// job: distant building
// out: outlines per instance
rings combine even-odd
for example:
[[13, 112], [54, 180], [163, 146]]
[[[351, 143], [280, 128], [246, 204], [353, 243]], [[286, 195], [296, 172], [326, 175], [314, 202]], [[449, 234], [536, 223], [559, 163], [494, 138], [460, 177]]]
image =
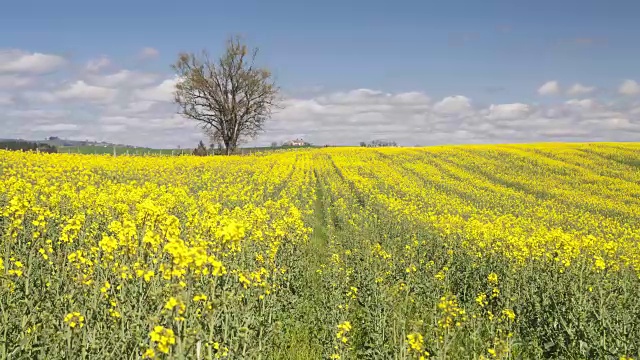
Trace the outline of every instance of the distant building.
[[283, 143], [283, 146], [304, 146], [309, 144], [301, 139], [294, 139], [296, 140], [291, 140]]

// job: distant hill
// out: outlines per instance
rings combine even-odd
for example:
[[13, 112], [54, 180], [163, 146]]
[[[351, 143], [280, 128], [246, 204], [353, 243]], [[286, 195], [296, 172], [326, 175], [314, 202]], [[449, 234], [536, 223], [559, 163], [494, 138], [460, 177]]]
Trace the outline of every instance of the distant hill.
[[125, 144], [114, 143], [102, 141], [77, 140], [63, 139], [56, 137], [51, 137], [44, 140], [22, 139], [18, 139], [0, 138], [0, 141], [24, 141], [41, 144], [45, 144], [53, 146], [60, 148], [69, 147], [88, 147], [111, 148], [115, 147], [125, 149], [146, 149], [151, 150], [152, 148], [136, 146]]
[[62, 139], [55, 137], [51, 137], [51, 138], [43, 140], [26, 139], [4, 138], [0, 138], [0, 141], [25, 141], [29, 142], [42, 144], [46, 144], [58, 147], [69, 146], [98, 146], [107, 147], [112, 146], [135, 148], [134, 146], [121, 144], [117, 144], [106, 142], [100, 142], [84, 140], [76, 140]]

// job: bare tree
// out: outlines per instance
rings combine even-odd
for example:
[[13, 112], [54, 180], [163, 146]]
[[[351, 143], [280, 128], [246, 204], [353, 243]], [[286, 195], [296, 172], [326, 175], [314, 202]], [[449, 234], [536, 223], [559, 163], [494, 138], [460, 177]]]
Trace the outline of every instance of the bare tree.
[[259, 49], [255, 48], [250, 51], [237, 35], [228, 39], [225, 53], [218, 60], [212, 61], [205, 49], [200, 56], [184, 53], [180, 54], [177, 62], [172, 66], [180, 79], [176, 85], [175, 101], [179, 106], [182, 115], [198, 122], [214, 142], [223, 142], [227, 156], [233, 152], [240, 141], [255, 138], [264, 128], [265, 122], [271, 117], [273, 107], [277, 107], [279, 89], [276, 85], [269, 70], [256, 66], [255, 61]]

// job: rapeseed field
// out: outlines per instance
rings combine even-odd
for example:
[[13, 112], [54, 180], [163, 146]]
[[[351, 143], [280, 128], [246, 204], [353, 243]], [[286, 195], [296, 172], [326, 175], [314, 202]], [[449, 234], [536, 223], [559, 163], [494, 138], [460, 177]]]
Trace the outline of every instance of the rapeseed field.
[[586, 143], [399, 148], [325, 148], [225, 157], [152, 157], [25, 153], [0, 151], [0, 359], [137, 359], [141, 358], [216, 359], [640, 359], [640, 143]]

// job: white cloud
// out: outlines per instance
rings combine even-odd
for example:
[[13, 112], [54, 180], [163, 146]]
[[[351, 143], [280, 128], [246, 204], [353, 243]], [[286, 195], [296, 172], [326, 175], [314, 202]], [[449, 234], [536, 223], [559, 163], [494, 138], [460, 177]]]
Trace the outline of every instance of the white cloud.
[[454, 96], [446, 97], [439, 102], [434, 105], [434, 111], [445, 114], [458, 114], [465, 113], [471, 110], [471, 106], [470, 99], [464, 96], [458, 95]]
[[559, 85], [557, 81], [549, 81], [544, 84], [538, 89], [538, 93], [541, 95], [551, 95], [558, 94], [560, 90]]
[[619, 93], [623, 95], [633, 95], [640, 94], [640, 84], [633, 80], [628, 79], [623, 82], [620, 86], [618, 90]]
[[[327, 94], [313, 98], [289, 98], [284, 102], [285, 108], [277, 112], [267, 124], [266, 132], [249, 145], [267, 145], [272, 141], [283, 141], [301, 137], [316, 144], [354, 145], [361, 141], [380, 139], [394, 140], [403, 145], [429, 145], [436, 144], [546, 141], [633, 140], [640, 130], [640, 113], [632, 113], [638, 104], [616, 103], [600, 103], [593, 99], [574, 99], [550, 105], [535, 105], [524, 103], [493, 104], [483, 108], [473, 107], [470, 99], [462, 95], [446, 97], [432, 105], [428, 95], [419, 92], [389, 93], [365, 89]], [[193, 146], [200, 139], [206, 139], [198, 129], [196, 122], [176, 115], [174, 105], [165, 101], [173, 89], [176, 79], [168, 79], [157, 85], [132, 91], [130, 98], [117, 97], [115, 101], [86, 113], [74, 108], [74, 103], [63, 106], [68, 113], [49, 113], [49, 109], [34, 109], [32, 113], [7, 112], [6, 116], [17, 124], [38, 120], [23, 131], [32, 131], [31, 127], [36, 126], [40, 129], [53, 129], [74, 138], [94, 138], [114, 142], [158, 147]], [[56, 106], [59, 95], [47, 106]], [[77, 128], [68, 125], [53, 127], [58, 124], [77, 124]]]
[[89, 85], [82, 80], [78, 80], [69, 86], [63, 89], [55, 91], [53, 94], [53, 100], [74, 100], [87, 101], [101, 103], [107, 103], [113, 101], [117, 93], [116, 90], [98, 86]]
[[76, 130], [80, 127], [76, 124], [68, 123], [59, 123], [55, 124], [49, 124], [37, 125], [32, 128], [33, 131], [49, 132], [50, 131], [69, 131]]
[[581, 136], [589, 136], [589, 132], [585, 130], [582, 130], [574, 128], [555, 128], [557, 129], [542, 130], [540, 133], [541, 136], [552, 138], [573, 138]]
[[102, 75], [89, 75], [86, 80], [90, 84], [105, 87], [111, 87], [115, 88], [120, 87], [135, 87], [133, 88], [143, 87], [152, 84], [158, 80], [158, 74], [139, 72], [127, 70], [122, 70], [112, 74]]
[[[288, 99], [285, 110], [277, 114], [267, 126], [267, 132], [255, 143], [264, 145], [272, 141], [281, 141], [301, 136], [315, 144], [355, 144], [377, 138], [395, 140], [404, 145], [424, 144], [526, 142], [551, 140], [558, 141], [576, 141], [629, 140], [634, 138], [629, 131], [635, 131], [640, 121], [640, 114], [632, 115], [630, 106], [618, 110], [616, 103], [601, 104], [593, 99], [573, 99], [560, 104], [536, 105], [523, 103], [493, 104], [481, 110], [473, 107], [469, 98], [462, 96], [452, 96], [443, 99], [432, 106], [414, 107], [393, 100], [404, 94], [388, 94], [377, 91], [365, 91], [361, 89], [348, 98], [353, 104], [345, 106], [345, 93], [336, 93], [310, 99]], [[628, 124], [619, 119], [629, 119]]]
[[332, 104], [337, 105], [341, 104], [348, 105], [361, 105], [366, 104], [366, 105], [378, 103], [383, 99], [391, 97], [391, 95], [380, 91], [365, 89], [356, 89], [346, 92], [338, 92], [323, 96], [318, 97], [317, 100], [320, 103]]
[[532, 109], [530, 105], [525, 104], [521, 103], [513, 103], [509, 104], [490, 105], [489, 109], [488, 119], [497, 120], [510, 120], [521, 119], [529, 115]]
[[60, 56], [40, 53], [30, 53], [19, 50], [12, 50], [0, 50], [0, 73], [12, 73], [16, 74], [20, 73], [29, 74], [42, 74], [52, 72], [59, 69], [67, 63], [66, 59]]
[[111, 64], [111, 60], [107, 57], [105, 56], [101, 56], [101, 57], [94, 59], [89, 60], [85, 66], [85, 69], [90, 72], [98, 72], [110, 66]]
[[20, 110], [10, 110], [5, 112], [5, 116], [13, 118], [27, 120], [52, 120], [61, 119], [67, 117], [71, 114], [70, 111], [65, 110], [39, 109], [22, 109]]
[[123, 132], [127, 130], [127, 126], [123, 124], [109, 124], [105, 125], [101, 125], [101, 130], [105, 132], [115, 133], [119, 132]]
[[155, 101], [162, 102], [170, 102], [174, 99], [173, 95], [175, 91], [175, 87], [178, 82], [178, 78], [174, 78], [170, 79], [167, 79], [158, 85], [137, 90], [134, 93], [134, 97], [139, 100]]
[[394, 102], [401, 104], [414, 105], [422, 106], [427, 105], [431, 102], [431, 99], [425, 94], [421, 92], [405, 92], [407, 93], [402, 93], [394, 95], [393, 98]]
[[140, 50], [139, 55], [140, 58], [145, 59], [155, 58], [155, 57], [159, 56], [159, 52], [157, 49], [150, 47], [144, 47], [144, 48]]
[[12, 89], [24, 87], [28, 86], [34, 83], [34, 79], [30, 77], [26, 77], [14, 75], [0, 75], [0, 88], [5, 88]]
[[154, 101], [137, 101], [137, 100], [125, 104], [117, 103], [111, 104], [105, 108], [105, 112], [110, 116], [131, 115], [137, 115], [151, 112], [153, 111], [153, 107], [157, 105], [158, 103]]
[[7, 94], [0, 93], [0, 105], [10, 105], [14, 103], [13, 97], [11, 95]]
[[[282, 141], [300, 137], [317, 144], [351, 145], [376, 139], [394, 140], [403, 145], [428, 145], [435, 144], [545, 141], [636, 140], [640, 129], [640, 102], [616, 99], [601, 103], [595, 96], [585, 97], [595, 92], [596, 88], [577, 83], [567, 89], [565, 93], [575, 95], [571, 100], [546, 101], [542, 104], [520, 102], [479, 104], [462, 95], [448, 96], [435, 100], [421, 91], [391, 92], [363, 88], [338, 92], [310, 93], [289, 95], [283, 103], [284, 109], [276, 111], [272, 119], [267, 122], [266, 132], [249, 145], [267, 145], [272, 141]], [[3, 136], [30, 138], [42, 136], [50, 132], [76, 139], [92, 139], [136, 145], [159, 147], [192, 146], [205, 137], [199, 130], [196, 122], [177, 116], [173, 96], [178, 78], [161, 78], [161, 74], [147, 73], [144, 69], [108, 71], [112, 61], [105, 56], [77, 65], [66, 79], [60, 74], [39, 78], [34, 70], [43, 71], [43, 67], [31, 67], [31, 73], [17, 73], [13, 64], [12, 73], [0, 74], [0, 101]], [[561, 94], [558, 81], [550, 81], [539, 89], [541, 94]], [[640, 93], [639, 85], [629, 79], [623, 86], [623, 94]]]
[[597, 103], [592, 99], [572, 99], [565, 102], [565, 104], [569, 106], [569, 107], [581, 109], [594, 109], [597, 107]]
[[581, 95], [588, 94], [594, 91], [595, 91], [596, 88], [592, 86], [585, 86], [579, 83], [575, 83], [567, 92], [568, 95]]

